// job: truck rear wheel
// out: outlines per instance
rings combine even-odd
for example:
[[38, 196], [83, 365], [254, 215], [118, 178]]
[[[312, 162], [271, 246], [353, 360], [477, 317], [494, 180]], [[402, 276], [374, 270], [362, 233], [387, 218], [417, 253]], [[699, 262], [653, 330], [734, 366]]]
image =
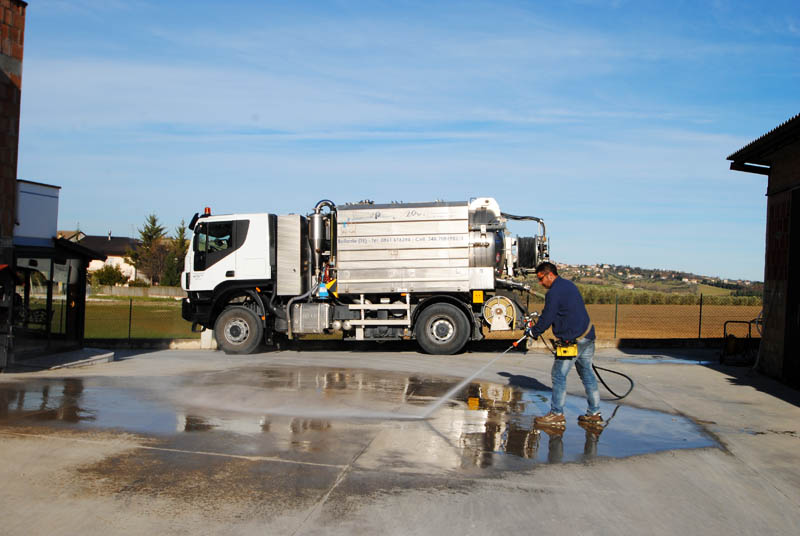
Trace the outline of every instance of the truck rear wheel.
[[244, 306], [234, 306], [224, 310], [217, 319], [214, 328], [214, 334], [220, 348], [227, 354], [246, 354], [253, 353], [263, 340], [263, 325], [256, 313]]
[[470, 330], [468, 321], [464, 314], [454, 305], [446, 303], [438, 303], [426, 308], [420, 315], [416, 323], [415, 330], [416, 337], [419, 344], [426, 353], [441, 355], [451, 355], [461, 350], [469, 339]]

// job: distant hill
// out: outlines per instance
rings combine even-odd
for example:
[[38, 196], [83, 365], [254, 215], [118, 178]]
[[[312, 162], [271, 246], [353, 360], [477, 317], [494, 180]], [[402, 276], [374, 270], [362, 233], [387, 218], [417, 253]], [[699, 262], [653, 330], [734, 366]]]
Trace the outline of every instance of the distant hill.
[[603, 264], [581, 265], [562, 264], [558, 263], [559, 275], [582, 285], [594, 285], [609, 289], [632, 290], [638, 289], [654, 292], [716, 296], [720, 295], [761, 297], [763, 293], [763, 282], [737, 279], [735, 280], [664, 269], [649, 269], [624, 265]]

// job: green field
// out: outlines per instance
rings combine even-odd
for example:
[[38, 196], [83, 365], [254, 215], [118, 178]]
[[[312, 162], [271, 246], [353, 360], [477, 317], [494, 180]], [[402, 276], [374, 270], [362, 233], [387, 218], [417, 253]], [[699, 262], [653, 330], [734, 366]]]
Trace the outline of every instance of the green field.
[[171, 300], [137, 299], [132, 301], [116, 299], [112, 300], [92, 300], [86, 302], [86, 311], [85, 338], [128, 338], [130, 325], [130, 338], [171, 338], [176, 339], [199, 338], [199, 333], [192, 333], [190, 323], [181, 318], [181, 301]]
[[704, 284], [697, 284], [697, 293], [706, 296], [718, 296], [723, 295], [725, 296], [733, 294], [731, 290]]

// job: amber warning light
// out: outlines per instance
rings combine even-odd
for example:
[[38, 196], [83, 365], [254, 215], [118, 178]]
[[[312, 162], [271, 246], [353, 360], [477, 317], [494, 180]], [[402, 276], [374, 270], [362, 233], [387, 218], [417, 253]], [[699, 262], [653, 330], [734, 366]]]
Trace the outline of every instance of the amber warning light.
[[209, 216], [211, 215], [211, 208], [209, 207], [205, 207], [204, 210], [204, 215]]

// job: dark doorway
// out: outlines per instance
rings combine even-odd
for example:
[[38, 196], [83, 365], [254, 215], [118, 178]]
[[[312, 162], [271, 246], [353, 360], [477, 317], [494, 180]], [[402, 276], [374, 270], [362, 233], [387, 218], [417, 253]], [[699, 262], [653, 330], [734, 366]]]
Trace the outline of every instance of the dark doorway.
[[783, 377], [785, 382], [794, 387], [800, 388], [800, 189], [794, 189], [792, 195], [790, 213], [789, 246], [788, 257], [789, 257], [786, 310], [786, 320], [783, 367]]

